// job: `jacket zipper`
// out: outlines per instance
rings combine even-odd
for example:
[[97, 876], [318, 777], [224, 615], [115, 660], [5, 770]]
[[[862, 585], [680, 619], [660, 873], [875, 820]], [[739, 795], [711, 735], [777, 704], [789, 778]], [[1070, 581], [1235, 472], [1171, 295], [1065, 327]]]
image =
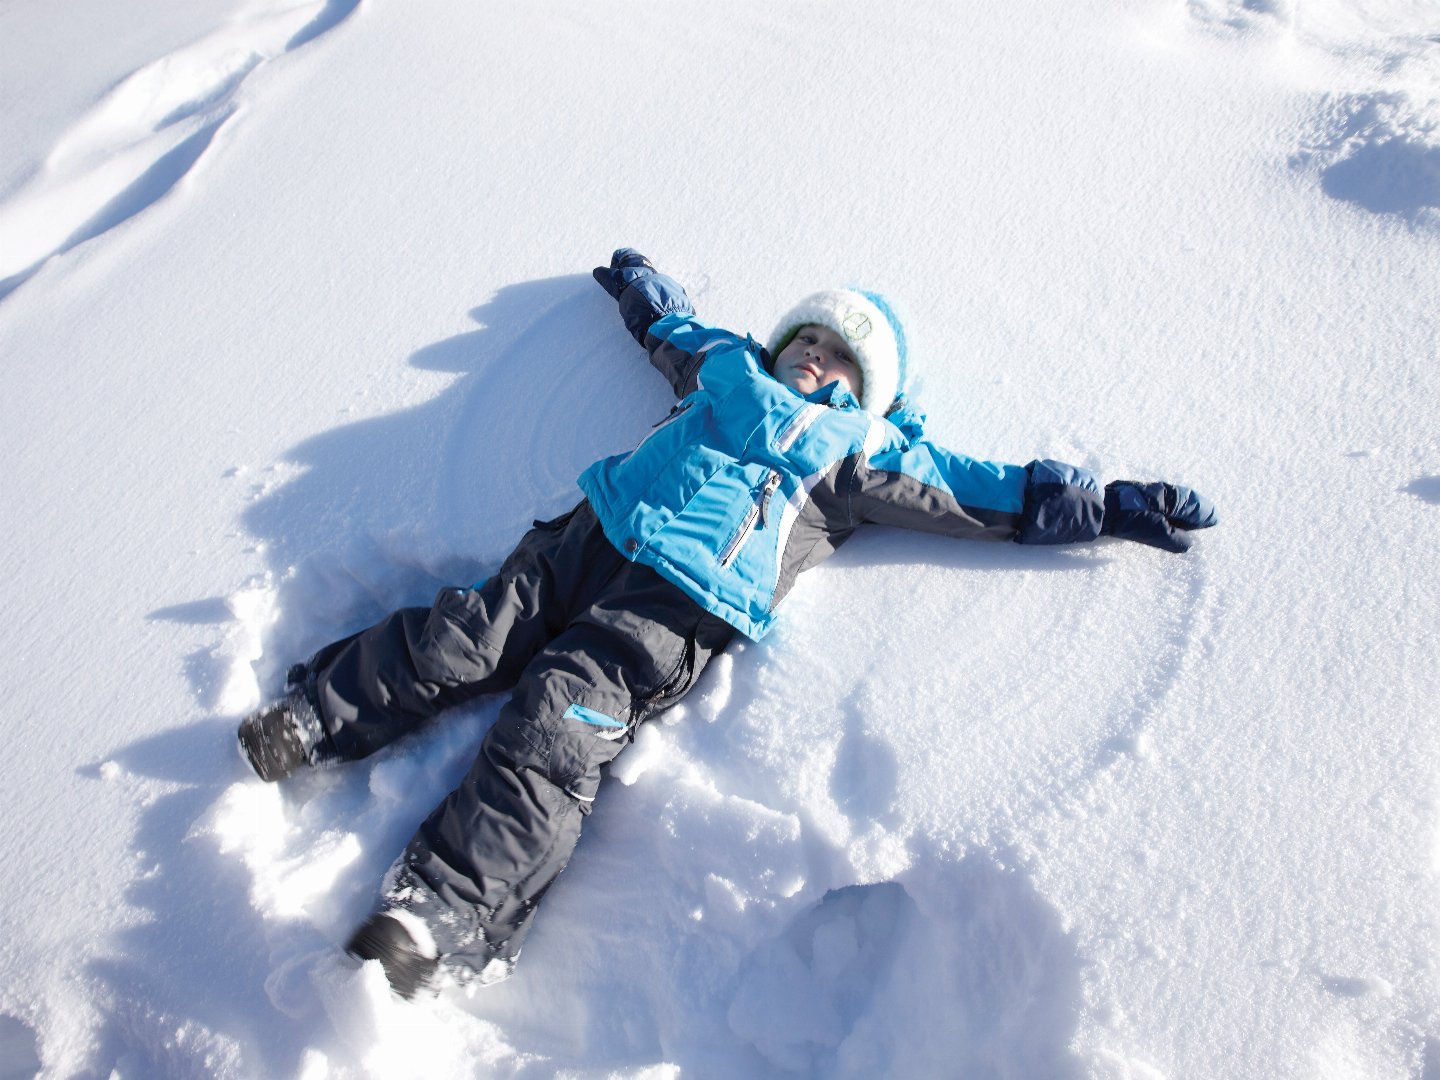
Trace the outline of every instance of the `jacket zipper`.
[[758, 528], [764, 528], [768, 519], [768, 505], [781, 480], [781, 473], [772, 469], [763, 486], [753, 494], [753, 503], [735, 534], [720, 555], [719, 563], [722, 568], [728, 567], [738, 555], [751, 534]]
[[770, 499], [778, 488], [781, 480], [781, 472], [772, 469], [762, 490], [759, 505], [759, 527], [764, 528], [767, 523], [767, 516]]

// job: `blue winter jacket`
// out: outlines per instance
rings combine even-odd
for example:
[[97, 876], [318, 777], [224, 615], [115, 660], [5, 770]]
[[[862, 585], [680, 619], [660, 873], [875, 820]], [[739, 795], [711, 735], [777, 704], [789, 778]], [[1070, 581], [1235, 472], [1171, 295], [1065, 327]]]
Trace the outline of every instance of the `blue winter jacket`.
[[883, 419], [861, 409], [853, 396], [836, 382], [804, 397], [770, 375], [771, 358], [752, 338], [705, 325], [695, 318], [683, 290], [665, 275], [653, 274], [626, 288], [618, 300], [625, 323], [681, 398], [670, 414], [634, 450], [596, 462], [578, 480], [610, 541], [629, 559], [651, 566], [708, 610], [756, 641], [766, 633], [798, 573], [828, 558], [862, 523], [874, 522], [954, 536], [1054, 544], [1097, 538], [1105, 509], [1097, 479], [1086, 470], [1048, 460], [1021, 466], [975, 460], [925, 440], [919, 415], [901, 405]]

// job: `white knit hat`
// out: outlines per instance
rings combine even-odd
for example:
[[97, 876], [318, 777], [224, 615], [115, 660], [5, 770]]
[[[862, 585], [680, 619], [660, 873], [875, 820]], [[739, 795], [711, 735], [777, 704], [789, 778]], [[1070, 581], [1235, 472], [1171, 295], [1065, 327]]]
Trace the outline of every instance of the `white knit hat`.
[[859, 398], [861, 407], [882, 417], [890, 408], [902, 387], [905, 358], [905, 344], [903, 330], [884, 300], [876, 294], [837, 289], [817, 292], [804, 298], [782, 317], [769, 338], [767, 349], [773, 360], [789, 344], [802, 326], [814, 324], [825, 327], [840, 335], [855, 355], [863, 381]]

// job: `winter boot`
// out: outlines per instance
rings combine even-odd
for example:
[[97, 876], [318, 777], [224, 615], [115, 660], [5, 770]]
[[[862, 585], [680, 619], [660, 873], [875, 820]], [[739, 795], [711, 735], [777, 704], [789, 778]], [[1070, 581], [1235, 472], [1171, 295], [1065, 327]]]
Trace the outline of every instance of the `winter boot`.
[[427, 956], [402, 922], [391, 915], [382, 912], [371, 916], [352, 937], [346, 948], [348, 952], [362, 960], [379, 960], [392, 989], [399, 996], [408, 1000], [427, 984], [439, 964], [435, 956]]
[[266, 782], [273, 782], [288, 777], [300, 767], [309, 763], [309, 755], [303, 742], [300, 726], [296, 721], [293, 698], [287, 697], [251, 715], [241, 722], [237, 735], [242, 754], [257, 775]]

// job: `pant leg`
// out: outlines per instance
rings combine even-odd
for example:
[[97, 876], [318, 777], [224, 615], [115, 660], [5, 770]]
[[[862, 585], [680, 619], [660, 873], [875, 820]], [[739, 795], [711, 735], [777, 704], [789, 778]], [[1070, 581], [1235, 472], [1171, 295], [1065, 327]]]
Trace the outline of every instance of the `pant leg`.
[[684, 696], [709, 660], [727, 645], [734, 631], [647, 567], [627, 563], [595, 603], [531, 661], [463, 783], [431, 814], [406, 849], [387, 882], [387, 907], [404, 909], [422, 918], [433, 934], [445, 967], [463, 981], [489, 982], [508, 974], [527, 934], [537, 904], [568, 861], [599, 789], [602, 768], [631, 742], [636, 725]]
[[626, 562], [601, 535], [587, 502], [552, 522], [536, 522], [494, 576], [475, 588], [442, 589], [430, 608], [402, 608], [367, 630], [323, 649], [311, 659], [301, 680], [304, 698], [314, 711], [321, 742], [319, 758], [350, 760], [365, 757], [414, 729], [441, 710], [513, 686], [529, 661]]

